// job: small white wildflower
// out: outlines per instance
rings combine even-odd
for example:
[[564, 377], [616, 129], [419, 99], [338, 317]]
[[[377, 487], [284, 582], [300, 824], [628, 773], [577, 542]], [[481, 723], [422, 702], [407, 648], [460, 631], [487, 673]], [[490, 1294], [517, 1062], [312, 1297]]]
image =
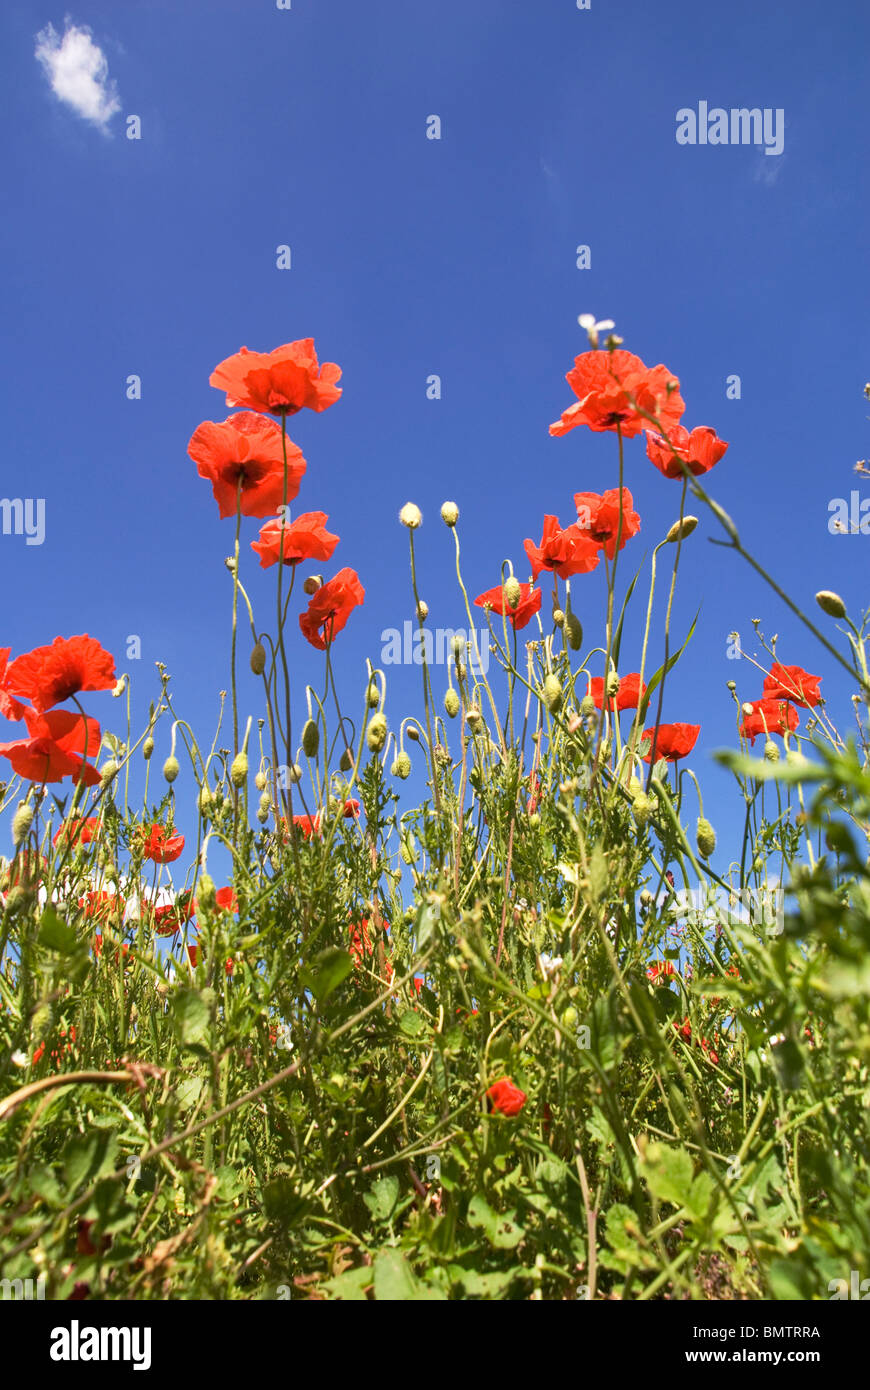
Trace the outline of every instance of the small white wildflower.
[[598, 336], [599, 331], [611, 330], [616, 326], [612, 320], [595, 321], [595, 315], [583, 313], [578, 318], [578, 324], [586, 331], [591, 348], [598, 350], [599, 343]]

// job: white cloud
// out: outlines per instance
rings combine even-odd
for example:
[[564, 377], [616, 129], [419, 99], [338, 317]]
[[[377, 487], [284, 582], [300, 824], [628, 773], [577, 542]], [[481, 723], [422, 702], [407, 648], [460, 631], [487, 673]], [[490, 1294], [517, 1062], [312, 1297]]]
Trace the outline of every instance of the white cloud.
[[120, 110], [121, 105], [115, 82], [108, 78], [108, 64], [102, 49], [92, 41], [91, 31], [87, 27], [74, 25], [67, 17], [65, 31], [62, 38], [50, 23], [36, 35], [35, 56], [42, 66], [54, 94], [83, 118], [105, 131], [111, 118]]

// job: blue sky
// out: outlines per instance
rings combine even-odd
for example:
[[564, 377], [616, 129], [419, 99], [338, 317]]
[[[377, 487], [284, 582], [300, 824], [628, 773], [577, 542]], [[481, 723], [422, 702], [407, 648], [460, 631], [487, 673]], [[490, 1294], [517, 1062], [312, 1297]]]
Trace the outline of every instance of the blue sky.
[[[7, 0], [0, 17], [6, 118], [3, 268], [4, 495], [46, 499], [45, 543], [0, 535], [7, 599], [0, 643], [19, 651], [82, 630], [98, 637], [132, 676], [139, 715], [156, 693], [155, 660], [170, 668], [178, 709], [210, 744], [219, 690], [228, 684], [231, 522], [224, 521], [185, 450], [198, 423], [227, 415], [208, 373], [243, 344], [258, 351], [313, 334], [321, 357], [343, 366], [343, 399], [323, 415], [296, 415], [289, 430], [309, 463], [295, 510], [325, 510], [341, 540], [327, 574], [346, 564], [358, 570], [368, 597], [335, 645], [343, 690], [360, 689], [366, 654], [378, 659], [382, 631], [412, 615], [400, 505], [410, 498], [424, 510], [417, 548], [430, 625], [462, 625], [449, 536], [437, 514], [445, 497], [458, 501], [467, 586], [473, 595], [496, 583], [505, 556], [527, 577], [522, 539], [539, 536], [546, 511], [571, 522], [574, 492], [616, 486], [616, 439], [582, 430], [550, 439], [547, 426], [574, 400], [563, 376], [586, 345], [577, 314], [614, 318], [626, 347], [679, 376], [689, 425], [713, 425], [731, 448], [707, 481], [749, 547], [815, 617], [814, 591], [837, 589], [856, 613], [863, 603], [867, 537], [830, 535], [828, 503], [863, 486], [852, 465], [867, 454], [868, 304], [866, 103], [870, 10], [847, 1], [698, 5], [696, 0], [596, 0], [583, 12], [571, 0], [297, 1], [285, 12], [269, 0], [41, 4]], [[849, 724], [851, 685], [739, 558], [709, 544], [718, 528], [706, 513], [684, 552], [674, 622], [679, 637], [702, 602], [698, 633], [668, 685], [663, 718], [702, 723], [701, 752], [735, 742], [729, 678], [747, 699], [760, 695], [760, 674], [726, 657], [726, 634], [736, 629], [753, 652], [752, 617], [778, 636], [780, 658], [822, 674], [834, 722]], [[103, 52], [119, 109], [100, 126], [54, 96], [33, 48], [49, 22], [62, 36], [67, 14]], [[785, 151], [676, 144], [676, 111], [699, 105], [784, 109]], [[625, 580], [677, 516], [680, 486], [659, 476], [638, 441], [627, 444], [626, 478], [644, 525], [619, 562]], [[604, 570], [573, 585], [588, 641], [603, 631]], [[390, 722], [419, 709], [419, 668], [390, 670]], [[274, 573], [262, 574], [248, 545], [259, 524], [244, 523], [248, 586], [264, 624], [272, 613]], [[707, 812], [722, 833], [739, 822], [740, 801], [711, 769]], [[296, 634], [291, 650], [294, 681], [321, 680], [322, 661]], [[643, 594], [625, 640], [623, 669], [636, 669]], [[120, 704], [99, 694], [87, 708], [119, 733]], [[261, 712], [254, 681], [243, 680], [243, 712]], [[124, 660], [128, 635], [141, 637], [141, 661]], [[142, 400], [126, 399], [127, 375], [141, 376]], [[728, 374], [741, 376], [741, 400], [725, 399]], [[291, 245], [292, 270], [276, 269], [278, 245]], [[442, 399], [426, 399], [429, 374], [441, 376]], [[441, 116], [442, 139], [425, 138], [429, 115]], [[577, 245], [591, 247], [591, 269], [576, 269]], [[140, 116], [141, 140], [125, 138], [128, 115]]]

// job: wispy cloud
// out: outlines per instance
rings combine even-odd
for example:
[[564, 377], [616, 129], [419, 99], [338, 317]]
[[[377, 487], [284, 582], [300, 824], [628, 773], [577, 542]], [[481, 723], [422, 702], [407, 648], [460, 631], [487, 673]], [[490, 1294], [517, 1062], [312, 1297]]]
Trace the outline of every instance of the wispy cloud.
[[79, 115], [106, 132], [111, 119], [121, 108], [115, 82], [109, 79], [107, 60], [101, 48], [93, 42], [91, 31], [85, 26], [77, 26], [67, 17], [62, 38], [50, 23], [36, 35], [35, 56], [43, 68], [54, 94]]

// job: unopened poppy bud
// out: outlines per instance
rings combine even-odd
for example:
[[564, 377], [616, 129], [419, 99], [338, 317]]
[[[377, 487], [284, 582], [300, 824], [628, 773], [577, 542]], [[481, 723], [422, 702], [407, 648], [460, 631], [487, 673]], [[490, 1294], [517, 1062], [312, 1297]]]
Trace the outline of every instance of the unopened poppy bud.
[[644, 789], [643, 784], [638, 777], [632, 776], [629, 781], [628, 790], [631, 797], [633, 798], [642, 793]]
[[419, 742], [420, 736], [419, 732], [415, 725], [412, 724], [407, 727], [406, 736], [412, 741]]
[[116, 775], [119, 770], [119, 765], [115, 760], [109, 759], [98, 769], [101, 781], [103, 787], [107, 786]]
[[411, 763], [409, 755], [405, 752], [400, 752], [397, 756], [392, 765], [391, 770], [392, 775], [404, 781], [410, 775], [411, 769]]
[[563, 610], [559, 608], [553, 608], [553, 624], [558, 628], [562, 628], [565, 621], [565, 614]]
[[225, 557], [225, 565], [229, 572], [234, 574], [236, 572], [237, 564], [234, 557]]
[[460, 700], [455, 690], [451, 688], [446, 691], [444, 698], [444, 708], [449, 717], [453, 718], [458, 714], [460, 707]]
[[563, 633], [569, 647], [575, 651], [579, 650], [583, 639], [583, 630], [580, 621], [572, 611], [568, 611], [565, 617]]
[[319, 731], [316, 723], [313, 719], [308, 719], [303, 728], [301, 738], [301, 744], [303, 751], [308, 758], [317, 756], [319, 745]]
[[454, 635], [452, 642], [452, 650], [455, 661], [459, 662], [464, 656], [466, 648], [466, 641], [462, 637]]
[[213, 794], [208, 784], [204, 784], [201, 789], [197, 799], [199, 809], [202, 814], [207, 814], [210, 807], [214, 799]]
[[618, 694], [620, 685], [620, 679], [617, 673], [611, 671], [606, 678], [606, 693], [608, 697], [614, 697]]
[[262, 792], [267, 787], [267, 778], [265, 773], [261, 771], [256, 774], [255, 779], [255, 785], [257, 789]]
[[606, 763], [609, 758], [611, 749], [611, 741], [608, 739], [602, 739], [600, 747], [600, 758], [601, 762]]
[[377, 753], [383, 749], [387, 734], [387, 722], [385, 716], [380, 713], [375, 713], [369, 722], [366, 733], [367, 746], [372, 753]]
[[643, 889], [640, 895], [640, 900], [641, 906], [647, 909], [651, 906], [654, 900], [652, 893], [647, 889]]
[[765, 743], [764, 748], [764, 756], [765, 760], [773, 762], [778, 762], [780, 758], [779, 749], [772, 739], [768, 739]]
[[422, 523], [422, 514], [419, 508], [415, 504], [408, 502], [401, 509], [399, 515], [400, 522], [409, 529], [413, 530], [419, 528]]
[[503, 587], [503, 591], [505, 602], [511, 610], [516, 610], [521, 599], [521, 587], [519, 582], [514, 575], [510, 575], [504, 583]]
[[569, 1029], [575, 1027], [578, 1021], [579, 1017], [578, 1011], [573, 1005], [569, 1005], [564, 1011], [561, 1016], [561, 1022], [564, 1027]]
[[270, 810], [268, 806], [265, 806], [261, 803], [258, 807], [256, 814], [257, 819], [260, 824], [266, 824], [269, 818]]
[[250, 668], [254, 675], [263, 675], [266, 663], [266, 651], [264, 646], [261, 642], [257, 642], [252, 649], [250, 657]]
[[26, 838], [30, 830], [34, 816], [34, 810], [32, 806], [22, 803], [13, 817], [12, 826], [12, 835], [13, 843], [17, 846]]
[[459, 515], [459, 510], [455, 502], [449, 501], [445, 501], [441, 508], [441, 515], [442, 519], [448, 527], [453, 528], [457, 523]]
[[846, 608], [843, 600], [839, 595], [831, 591], [818, 591], [815, 597], [817, 603], [824, 613], [832, 617], [841, 619], [846, 617]]
[[349, 748], [345, 748], [342, 753], [339, 762], [340, 771], [346, 772], [352, 769], [354, 762], [353, 756]]
[[303, 774], [301, 766], [297, 763], [295, 763], [288, 768], [288, 780], [295, 785], [301, 781]]
[[556, 712], [561, 708], [563, 701], [563, 696], [561, 684], [557, 676], [550, 674], [545, 678], [543, 686], [543, 698], [549, 712]]
[[311, 596], [316, 593], [323, 584], [323, 578], [318, 574], [313, 576], [308, 576], [304, 581], [303, 586], [303, 590], [306, 595]]
[[639, 828], [643, 829], [649, 821], [652, 810], [649, 798], [645, 793], [641, 793], [633, 800], [632, 807], [635, 819]]
[[372, 681], [367, 688], [366, 697], [366, 702], [369, 707], [376, 709], [380, 702], [380, 692], [377, 682]]
[[216, 888], [213, 880], [209, 874], [203, 873], [199, 880], [196, 899], [197, 909], [203, 909], [207, 911], [213, 911], [217, 906], [216, 893]]
[[675, 543], [685, 538], [692, 533], [698, 524], [698, 517], [687, 515], [673, 524], [669, 530], [666, 537], [666, 542], [671, 543]]
[[154, 750], [154, 742], [153, 738], [149, 736], [144, 741], [142, 747], [142, 753], [143, 757], [146, 761], [150, 760]]
[[428, 616], [429, 612], [428, 604], [424, 600], [420, 600], [417, 605], [416, 609], [417, 617], [420, 622], [424, 622]]
[[696, 833], [696, 840], [698, 851], [703, 858], [708, 859], [715, 852], [716, 842], [716, 834], [710, 822], [702, 817], [697, 820]]
[[735, 681], [731, 680], [727, 682], [727, 689], [732, 693], [736, 692], [737, 687]]
[[535, 829], [539, 827], [541, 823], [541, 818], [538, 812], [532, 812], [528, 818], [528, 823], [530, 828]]
[[170, 755], [166, 760], [163, 767], [163, 775], [166, 781], [171, 784], [176, 778], [180, 770], [179, 762], [174, 755]]
[[580, 713], [585, 717], [590, 717], [594, 715], [596, 711], [596, 707], [594, 698], [591, 694], [587, 694], [581, 701], [580, 706]]
[[126, 676], [122, 675], [118, 681], [112, 692], [113, 698], [118, 698], [123, 695], [126, 687]]
[[230, 779], [233, 785], [237, 787], [242, 787], [245, 783], [247, 778], [249, 765], [247, 755], [244, 751], [240, 751], [234, 758], [230, 770]]
[[263, 790], [259, 799], [259, 805], [260, 809], [269, 810], [271, 806], [271, 799], [270, 794], [267, 790]]
[[482, 720], [481, 712], [475, 707], [471, 707], [466, 714], [465, 719], [467, 726], [473, 731], [481, 724]]

